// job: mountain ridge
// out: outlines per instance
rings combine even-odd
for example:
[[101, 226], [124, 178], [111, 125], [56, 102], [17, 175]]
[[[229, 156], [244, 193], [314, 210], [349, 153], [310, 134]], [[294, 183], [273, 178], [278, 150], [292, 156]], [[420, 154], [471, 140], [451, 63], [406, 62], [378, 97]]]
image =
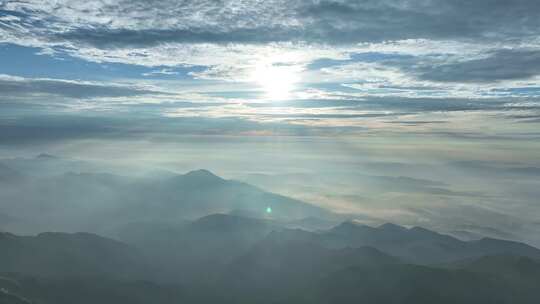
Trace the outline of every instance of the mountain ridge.
[[[192, 221], [154, 227], [142, 234], [144, 243], [121, 242], [85, 232], [77, 233], [46, 232], [31, 236], [20, 236], [10, 233], [0, 233], [0, 274], [7, 272], [39, 278], [21, 281], [22, 296], [29, 289], [30, 299], [47, 299], [42, 303], [55, 304], [62, 299], [73, 300], [77, 293], [60, 293], [64, 290], [91, 291], [93, 296], [104, 295], [111, 297], [120, 292], [127, 298], [137, 297], [137, 291], [159, 296], [164, 304], [170, 291], [180, 289], [179, 300], [201, 303], [238, 303], [243, 302], [270, 303], [347, 303], [361, 301], [394, 304], [396, 295], [403, 299], [402, 303], [421, 303], [431, 300], [441, 303], [493, 303], [493, 299], [503, 299], [501, 303], [532, 304], [538, 294], [534, 282], [540, 281], [540, 260], [533, 258], [540, 250], [523, 244], [490, 239], [478, 242], [465, 242], [456, 240], [460, 246], [454, 247], [442, 246], [447, 251], [457, 251], [441, 258], [439, 262], [445, 262], [450, 255], [456, 263], [434, 264], [412, 259], [401, 249], [411, 247], [416, 255], [423, 249], [429, 256], [438, 253], [429, 249], [452, 238], [421, 227], [407, 228], [392, 224], [371, 227], [346, 221], [330, 229], [319, 231], [286, 228], [285, 223], [268, 219], [259, 219], [227, 214], [211, 214]], [[510, 253], [509, 257], [477, 256], [473, 254], [463, 255], [459, 248], [470, 246], [489, 246], [482, 254]], [[387, 246], [397, 241], [396, 247]]]

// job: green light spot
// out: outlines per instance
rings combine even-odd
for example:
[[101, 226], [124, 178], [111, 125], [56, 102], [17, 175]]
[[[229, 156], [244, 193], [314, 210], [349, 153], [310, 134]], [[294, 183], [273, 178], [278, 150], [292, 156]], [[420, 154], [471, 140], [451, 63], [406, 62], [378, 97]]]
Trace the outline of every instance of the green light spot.
[[266, 213], [272, 213], [272, 208], [271, 207], [267, 207], [266, 209]]

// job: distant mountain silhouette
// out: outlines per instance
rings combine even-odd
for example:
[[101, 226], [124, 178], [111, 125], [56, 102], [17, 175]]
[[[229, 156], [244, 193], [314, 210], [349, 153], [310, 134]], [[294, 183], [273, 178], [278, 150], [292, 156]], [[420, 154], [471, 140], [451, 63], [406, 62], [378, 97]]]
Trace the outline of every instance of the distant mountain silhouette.
[[[456, 303], [465, 304], [516, 303], [512, 298], [513, 291], [505, 288], [504, 282], [485, 276], [465, 271], [455, 271], [408, 264], [388, 264], [386, 265], [360, 266], [344, 268], [327, 276], [313, 285], [310, 295], [313, 303], [334, 303], [338, 304], [355, 303], [378, 303], [385, 304], [402, 303], [406, 304], [431, 303], [452, 304]], [[531, 297], [518, 303], [534, 303]]]
[[36, 277], [14, 274], [9, 274], [11, 280], [17, 282], [18, 290], [5, 289], [5, 292], [0, 291], [0, 303], [5, 304], [94, 304], [98, 303], [103, 304], [142, 304], [153, 303], [158, 304], [181, 303], [193, 303], [193, 299], [186, 298], [186, 290], [177, 285], [161, 285], [147, 281], [138, 281], [120, 280], [107, 277], [74, 277], [52, 278]]
[[[348, 215], [338, 215], [304, 202], [268, 192], [248, 184], [220, 177], [207, 170], [197, 170], [182, 174], [154, 170], [147, 175], [139, 175], [123, 169], [126, 175], [111, 174], [107, 166], [102, 172], [86, 163], [43, 154], [31, 159], [18, 158], [3, 160], [0, 166], [0, 229], [33, 236], [23, 236], [6, 232], [0, 234], [0, 304], [24, 304], [225, 303], [263, 303], [326, 304], [345, 303], [420, 304], [424, 303], [519, 304], [537, 304], [540, 297], [540, 250], [523, 243], [501, 240], [515, 237], [489, 227], [456, 226], [453, 234], [462, 236], [466, 241], [421, 227], [408, 228], [391, 223], [375, 226], [361, 225]], [[87, 231], [81, 234], [35, 231]]]
[[466, 270], [480, 273], [484, 273], [513, 278], [517, 278], [524, 281], [528, 281], [537, 283], [540, 282], [540, 260], [522, 256], [514, 255], [489, 255], [478, 258], [459, 261], [448, 266], [449, 268], [460, 269], [466, 269]]
[[43, 177], [47, 176], [48, 177], [62, 174], [68, 171], [84, 172], [85, 171], [92, 172], [90, 168], [95, 167], [89, 163], [77, 160], [64, 158], [45, 153], [42, 153], [34, 157], [26, 158], [21, 157], [1, 159], [0, 163], [13, 169], [25, 176]]
[[225, 181], [225, 180], [209, 171], [209, 170], [202, 169], [198, 169], [198, 170], [191, 171], [183, 175], [181, 175], [175, 178], [175, 179], [180, 180], [184, 180], [188, 182], [189, 183], [193, 183], [198, 182], [203, 185], [206, 185], [214, 183], [220, 183]]
[[[173, 204], [183, 213], [194, 217], [198, 217], [217, 212], [226, 213], [235, 210], [243, 210], [259, 217], [269, 217], [285, 219], [298, 219], [308, 216], [330, 216], [330, 211], [296, 200], [283, 196], [267, 192], [245, 183], [223, 179], [206, 170], [189, 171], [187, 174], [174, 177], [153, 186], [161, 193], [167, 195], [167, 199], [159, 200], [165, 204]], [[272, 209], [271, 213], [267, 213], [268, 206]], [[176, 208], [169, 205], [166, 208]]]
[[477, 241], [464, 241], [420, 227], [407, 228], [392, 224], [387, 224], [377, 227], [356, 224], [352, 222], [345, 222], [329, 230], [318, 233], [302, 232], [287, 230], [282, 231], [282, 238], [286, 238], [316, 243], [329, 248], [339, 248], [368, 246], [376, 248], [386, 253], [400, 258], [408, 262], [427, 265], [496, 254], [507, 254], [540, 258], [540, 250], [525, 244], [517, 242], [484, 238]]
[[[409, 229], [392, 224], [386, 224], [379, 227], [362, 226], [346, 222], [327, 232], [313, 233], [297, 229], [277, 231], [271, 233], [244, 255], [236, 259], [227, 269], [219, 286], [224, 289], [223, 293], [228, 297], [225, 302], [235, 303], [250, 300], [257, 303], [452, 303], [533, 303], [540, 292], [531, 287], [540, 281], [535, 270], [530, 271], [534, 276], [525, 276], [520, 272], [511, 278], [502, 275], [510, 271], [500, 271], [495, 278], [492, 272], [479, 270], [478, 263], [484, 263], [486, 269], [507, 268], [506, 261], [494, 260], [489, 259], [490, 263], [478, 261], [470, 262], [450, 270], [445, 267], [431, 267], [409, 264], [408, 260], [401, 260], [373, 247], [336, 246], [332, 249], [326, 245], [336, 245], [326, 240], [327, 234], [340, 233], [359, 233], [358, 237], [364, 237], [374, 243], [380, 238], [384, 244], [408, 235], [408, 242], [430, 239], [448, 241], [447, 237], [419, 227]], [[520, 266], [521, 271], [537, 263], [533, 259], [513, 256], [520, 262], [512, 263], [512, 267]], [[516, 244], [500, 243], [498, 247], [511, 246]], [[526, 278], [528, 284], [521, 284], [521, 278]], [[502, 251], [513, 250], [506, 248]]]
[[239, 211], [257, 218], [266, 218], [287, 221], [292, 221], [306, 217], [329, 218], [336, 216], [327, 210], [304, 202], [268, 192], [247, 184], [221, 178], [206, 170], [197, 170], [181, 175], [146, 178], [136, 177], [129, 177], [106, 173], [86, 173], [68, 172], [55, 177], [30, 179], [7, 191], [0, 193], [0, 200], [5, 202], [5, 210], [15, 209], [18, 213], [12, 215], [36, 226], [35, 233], [45, 230], [85, 231], [103, 234], [116, 227], [135, 222], [165, 221], [174, 222], [182, 220], [198, 218], [209, 214]]
[[228, 299], [231, 303], [240, 302], [247, 297], [256, 303], [266, 303], [295, 302], [299, 300], [296, 295], [303, 294], [311, 288], [313, 283], [338, 270], [351, 266], [375, 264], [379, 265], [397, 263], [397, 259], [391, 257], [373, 248], [368, 247], [339, 249], [328, 249], [309, 242], [299, 242], [279, 240], [271, 237], [256, 245], [246, 254], [236, 259], [226, 270], [219, 285], [234, 297]]
[[8, 233], [0, 233], [0, 272], [12, 272], [43, 276], [59, 277], [66, 276], [91, 275], [103, 275], [117, 277], [129, 277], [143, 273], [146, 262], [137, 252], [134, 248], [122, 243], [95, 235], [86, 233], [69, 234], [65, 233], [43, 233], [36, 236], [19, 236]]
[[[521, 243], [490, 239], [466, 242], [420, 227], [407, 228], [390, 223], [375, 227], [361, 225], [348, 221], [326, 230], [311, 231], [287, 228], [287, 222], [225, 214], [211, 214], [192, 221], [170, 222], [136, 222], [125, 225], [118, 235], [128, 244], [86, 233], [43, 233], [36, 236], [18, 236], [8, 233], [0, 233], [0, 287], [10, 291], [0, 294], [0, 303], [23, 303], [27, 300], [45, 304], [82, 303], [217, 303], [359, 303], [469, 303], [536, 304], [539, 296], [540, 269], [539, 250]], [[216, 179], [203, 172], [202, 179]]]
[[127, 233], [120, 236], [122, 240], [130, 242], [154, 262], [163, 279], [183, 282], [208, 279], [215, 276], [235, 258], [241, 255], [271, 232], [277, 229], [282, 229], [275, 223], [270, 221], [223, 214], [213, 214], [188, 223], [172, 226], [168, 229], [156, 229], [156, 226], [145, 224], [146, 229], [140, 226], [134, 230], [143, 237]]

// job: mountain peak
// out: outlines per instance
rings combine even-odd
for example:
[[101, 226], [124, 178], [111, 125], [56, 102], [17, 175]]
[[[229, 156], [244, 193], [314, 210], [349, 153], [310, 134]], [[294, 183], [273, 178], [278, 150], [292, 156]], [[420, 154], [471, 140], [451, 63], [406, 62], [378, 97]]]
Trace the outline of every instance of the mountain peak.
[[430, 234], [436, 235], [440, 234], [436, 232], [425, 228], [423, 227], [415, 226], [411, 228], [410, 227], [409, 231], [417, 233]]
[[365, 225], [359, 224], [349, 220], [342, 223], [332, 228], [332, 231], [336, 232], [345, 233], [353, 233], [357, 231], [358, 229], [367, 228], [371, 229], [373, 228]]
[[202, 179], [217, 179], [222, 180], [222, 178], [221, 178], [210, 171], [205, 169], [201, 169], [197, 170], [189, 171], [189, 172], [183, 175], [186, 177]]
[[218, 184], [220, 184], [225, 181], [225, 180], [209, 171], [202, 169], [191, 171], [185, 174], [176, 176], [172, 179], [175, 183], [179, 183], [193, 187], [206, 187]]
[[386, 223], [379, 226], [378, 229], [392, 231], [406, 231], [407, 229], [405, 227], [391, 223]]

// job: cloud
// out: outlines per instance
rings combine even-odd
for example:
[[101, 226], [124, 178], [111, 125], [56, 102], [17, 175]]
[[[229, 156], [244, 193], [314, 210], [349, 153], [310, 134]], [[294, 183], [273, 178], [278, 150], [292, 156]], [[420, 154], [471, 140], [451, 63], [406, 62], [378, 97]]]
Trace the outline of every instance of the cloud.
[[487, 83], [505, 80], [509, 80], [528, 79], [540, 75], [540, 50], [514, 49], [504, 49], [494, 51], [487, 54], [485, 58], [469, 60], [445, 64], [437, 65], [425, 64], [419, 68], [419, 74], [420, 79], [441, 82], [464, 82]]
[[[100, 48], [151, 45], [162, 43], [253, 43], [287, 41], [299, 41], [346, 44], [422, 38], [433, 39], [461, 38], [508, 39], [519, 36], [533, 36], [540, 25], [540, 5], [535, 0], [521, 0], [509, 2], [489, 0], [480, 0], [472, 3], [458, 0], [446, 1], [441, 0], [404, 2], [395, 0], [333, 1], [295, 1], [275, 0], [262, 2], [252, 1], [146, 1], [92, 1], [72, 0], [53, 3], [45, 3], [41, 1], [7, 2], [1, 4], [3, 28], [10, 30], [28, 30], [31, 34], [46, 33], [50, 40], [62, 40], [86, 43]], [[37, 27], [44, 24], [48, 25], [46, 30]]]
[[55, 114], [49, 113], [26, 113], [10, 119], [0, 119], [0, 146], [10, 147], [14, 145], [27, 145], [83, 140], [143, 140], [159, 142], [175, 142], [179, 138], [185, 136], [241, 136], [245, 135], [270, 136], [329, 136], [333, 134], [344, 132], [351, 132], [350, 128], [342, 128], [334, 126], [320, 127], [314, 127], [278, 122], [261, 122], [239, 117], [217, 117], [187, 116], [165, 117], [161, 115], [149, 112], [138, 113], [131, 110], [127, 113], [93, 112], [89, 111], [85, 116], [77, 113], [59, 112]]
[[171, 69], [163, 68], [164, 69], [149, 71], [151, 72], [142, 73], [142, 75], [147, 77], [151, 76], [160, 75], [177, 75], [180, 73]]
[[29, 0], [0, 2], [0, 42], [41, 48], [41, 53], [63, 58], [70, 56], [97, 63], [119, 63], [159, 68], [153, 71], [144, 72], [142, 76], [172, 75], [174, 68], [187, 68], [186, 76], [199, 80], [254, 83], [251, 75], [261, 62], [271, 65], [287, 65], [299, 71], [304, 83], [345, 85], [363, 95], [378, 96], [466, 98], [539, 95], [540, 80], [536, 77], [538, 68], [540, 9], [537, 1], [523, 0], [509, 2], [490, 0], [468, 2], [460, 0], [439, 0], [406, 2], [394, 0], [332, 1], [321, 0], [305, 1], [295, 0], [245, 1], [129, 1], [121, 0], [99, 1], [68, 0], [52, 2]]
[[[302, 99], [283, 101], [259, 102], [247, 102], [243, 104], [252, 108], [259, 108], [264, 112], [264, 108], [287, 109], [320, 109], [348, 111], [378, 111], [378, 113], [398, 113], [403, 115], [424, 112], [452, 112], [475, 111], [489, 111], [498, 110], [502, 111], [517, 110], [540, 110], [540, 99], [532, 97], [526, 99], [517, 97], [481, 98], [458, 98], [431, 96], [433, 97], [368, 96], [361, 94], [356, 94], [353, 89], [351, 92], [328, 92], [324, 98]], [[513, 116], [507, 118], [534, 118], [537, 116], [532, 114], [527, 116]]]
[[7, 75], [0, 75], [0, 90], [2, 94], [0, 101], [6, 101], [12, 98], [36, 98], [41, 100], [51, 96], [71, 98], [119, 97], [158, 94], [167, 94], [164, 92], [160, 92], [155, 90], [129, 85], [120, 85], [81, 81], [64, 80], [60, 79], [30, 78], [15, 77]]
[[396, 177], [392, 176], [366, 176], [366, 180], [364, 183], [368, 184], [368, 187], [374, 188], [378, 188], [383, 192], [393, 192], [416, 193], [424, 193], [433, 195], [452, 196], [459, 196], [480, 197], [484, 195], [482, 194], [474, 192], [454, 191], [446, 188], [448, 185], [442, 182], [430, 180], [401, 176]]
[[[333, 1], [293, 1], [275, 0], [260, 2], [246, 1], [127, 1], [121, 0], [99, 1], [70, 0], [51, 2], [29, 0], [22, 2], [0, 2], [0, 41], [38, 47], [52, 55], [69, 55], [98, 63], [119, 62], [146, 68], [136, 73], [149, 77], [126, 83], [36, 78], [0, 77], [3, 102], [25, 101], [49, 104], [82, 99], [108, 110], [137, 111], [135, 104], [171, 103], [151, 108], [153, 113], [170, 117], [238, 117], [259, 122], [285, 122], [305, 125], [342, 123], [354, 127], [399, 128], [401, 124], [415, 128], [443, 128], [456, 121], [466, 121], [465, 116], [475, 118], [488, 116], [487, 112], [517, 114], [511, 111], [538, 109], [540, 79], [536, 78], [539, 65], [540, 41], [537, 37], [540, 14], [537, 1], [519, 0], [512, 3], [490, 0], [481, 0], [470, 3], [460, 0], [444, 1], [440, 0], [404, 2], [395, 0]], [[252, 73], [261, 62], [269, 66], [289, 66], [301, 79], [293, 92], [295, 100], [285, 103], [259, 103], [265, 97]], [[186, 73], [185, 80], [151, 76], [176, 74], [180, 69]], [[440, 113], [451, 113], [452, 117], [432, 117]], [[438, 120], [449, 123], [423, 123]], [[197, 102], [207, 104], [194, 107]], [[527, 100], [513, 97], [531, 97]]]
[[[538, 96], [540, 84], [539, 70], [540, 64], [540, 51], [531, 49], [505, 49], [458, 54], [436, 54], [412, 56], [390, 56], [383, 53], [376, 53], [367, 57], [350, 55], [356, 59], [338, 61], [328, 67], [321, 68], [319, 73], [325, 81], [332, 82], [356, 91], [366, 96], [374, 96], [385, 97], [389, 96], [412, 97], [469, 98], [494, 98], [514, 96], [522, 96], [527, 97]], [[338, 87], [333, 89], [340, 91]]]
[[396, 0], [336, 1], [326, 1], [311, 1], [300, 7], [302, 11], [310, 20], [311, 35], [328, 41], [343, 42], [385, 41], [392, 40], [417, 39], [462, 39], [479, 38], [487, 40], [500, 39], [511, 39], [520, 36], [534, 36], [540, 23], [540, 4], [533, 0], [522, 0], [509, 2], [489, 0], [482, 0], [471, 2], [457, 0], [445, 1], [441, 0], [404, 2]]
[[439, 124], [443, 124], [448, 122], [446, 121], [428, 121], [412, 120], [409, 120], [405, 121], [389, 121], [385, 123], [398, 124], [399, 124], [407, 126], [418, 126], [422, 125]]
[[252, 43], [257, 44], [271, 42], [277, 42], [290, 41], [292, 37], [290, 30], [280, 28], [250, 29], [239, 29], [224, 31], [217, 29], [213, 31], [206, 29], [172, 29], [168, 30], [156, 29], [150, 29], [140, 30], [96, 28], [89, 29], [85, 28], [71, 30], [64, 33], [55, 34], [51, 40], [69, 41], [84, 44], [103, 49], [132, 47], [136, 48], [153, 46], [165, 43], [196, 44], [205, 43], [221, 44], [236, 43]]
[[461, 168], [459, 169], [468, 171], [468, 174], [479, 174], [485, 176], [489, 176], [492, 178], [500, 178], [504, 179], [520, 177], [521, 178], [535, 178], [540, 176], [540, 167], [530, 166], [525, 165], [518, 162], [510, 163], [502, 163], [500, 162], [495, 165], [489, 162], [480, 160], [470, 160], [466, 161], [453, 162], [449, 165]]

